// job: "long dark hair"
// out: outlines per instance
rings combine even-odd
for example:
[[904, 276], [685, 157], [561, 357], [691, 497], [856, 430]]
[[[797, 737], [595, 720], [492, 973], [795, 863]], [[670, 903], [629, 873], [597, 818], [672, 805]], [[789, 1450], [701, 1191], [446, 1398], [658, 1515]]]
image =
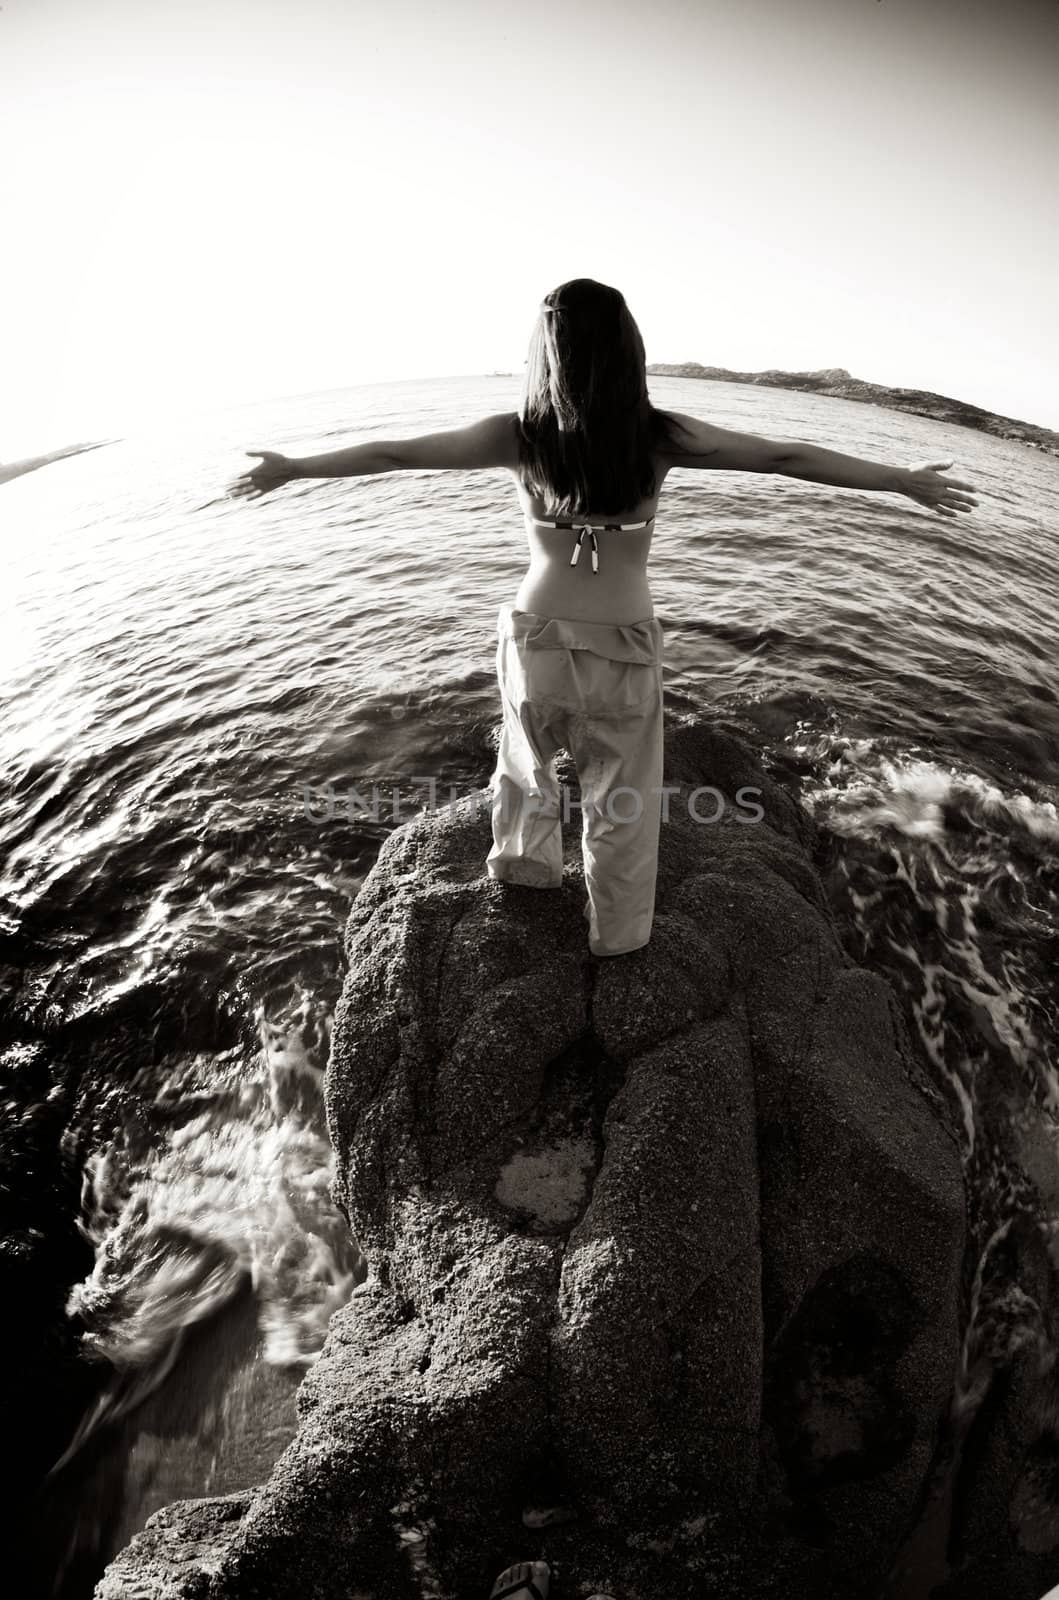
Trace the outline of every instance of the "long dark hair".
[[559, 514], [621, 513], [653, 494], [657, 485], [653, 452], [662, 442], [679, 449], [676, 419], [653, 407], [647, 392], [644, 341], [620, 291], [587, 277], [565, 282], [545, 296], [531, 338], [519, 414], [519, 461], [523, 483]]

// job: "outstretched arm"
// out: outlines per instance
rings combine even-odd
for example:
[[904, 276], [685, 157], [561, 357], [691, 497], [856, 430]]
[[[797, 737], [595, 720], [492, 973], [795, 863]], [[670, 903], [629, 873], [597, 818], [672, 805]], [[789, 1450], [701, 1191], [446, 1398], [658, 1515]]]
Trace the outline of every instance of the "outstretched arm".
[[800, 441], [767, 438], [722, 429], [693, 417], [672, 412], [686, 437], [687, 450], [667, 452], [668, 466], [773, 473], [839, 487], [903, 494], [949, 517], [977, 506], [972, 484], [941, 477], [940, 472], [954, 465], [950, 460], [904, 468], [866, 460]]
[[273, 452], [247, 452], [261, 457], [261, 464], [248, 472], [234, 484], [231, 494], [257, 497], [295, 478], [320, 478], [367, 475], [403, 470], [462, 470], [511, 466], [515, 451], [512, 415], [507, 413], [491, 416], [467, 427], [403, 439], [372, 441], [323, 454], [292, 458]]

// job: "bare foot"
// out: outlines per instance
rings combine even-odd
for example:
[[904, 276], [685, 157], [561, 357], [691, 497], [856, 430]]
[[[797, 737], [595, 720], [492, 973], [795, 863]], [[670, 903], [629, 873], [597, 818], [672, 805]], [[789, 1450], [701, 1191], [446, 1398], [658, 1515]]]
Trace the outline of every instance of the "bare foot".
[[523, 1510], [521, 1519], [525, 1527], [538, 1529], [575, 1520], [576, 1512], [569, 1508], [561, 1506], [528, 1506]]
[[500, 1574], [491, 1591], [490, 1600], [534, 1600], [547, 1600], [550, 1572], [548, 1565], [540, 1560], [532, 1563], [519, 1563], [513, 1565]]

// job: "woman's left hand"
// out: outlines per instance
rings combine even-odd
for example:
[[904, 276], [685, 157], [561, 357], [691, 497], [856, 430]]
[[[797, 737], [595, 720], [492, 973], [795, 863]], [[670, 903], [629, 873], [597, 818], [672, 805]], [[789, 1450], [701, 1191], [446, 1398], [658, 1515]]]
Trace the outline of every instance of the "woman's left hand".
[[954, 465], [951, 460], [946, 462], [926, 463], [904, 469], [901, 479], [901, 492], [925, 506], [945, 516], [954, 517], [957, 512], [969, 512], [978, 505], [972, 484], [942, 477], [941, 473]]
[[279, 452], [263, 451], [247, 451], [248, 455], [260, 457], [260, 464], [238, 478], [229, 491], [229, 498], [243, 497], [257, 498], [284, 484], [297, 475], [296, 463]]

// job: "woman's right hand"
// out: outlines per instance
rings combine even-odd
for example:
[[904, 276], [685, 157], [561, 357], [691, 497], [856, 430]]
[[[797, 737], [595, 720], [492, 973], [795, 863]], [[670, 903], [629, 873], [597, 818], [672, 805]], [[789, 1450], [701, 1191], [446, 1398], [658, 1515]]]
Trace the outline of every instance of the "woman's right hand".
[[298, 475], [296, 462], [278, 452], [266, 451], [247, 451], [247, 455], [260, 457], [260, 464], [238, 478], [229, 491], [229, 498], [241, 497], [257, 498], [284, 484]]
[[903, 494], [944, 516], [954, 517], [958, 511], [969, 512], [978, 505], [973, 484], [946, 478], [940, 475], [954, 464], [950, 462], [926, 463], [904, 469], [901, 475], [900, 489]]

